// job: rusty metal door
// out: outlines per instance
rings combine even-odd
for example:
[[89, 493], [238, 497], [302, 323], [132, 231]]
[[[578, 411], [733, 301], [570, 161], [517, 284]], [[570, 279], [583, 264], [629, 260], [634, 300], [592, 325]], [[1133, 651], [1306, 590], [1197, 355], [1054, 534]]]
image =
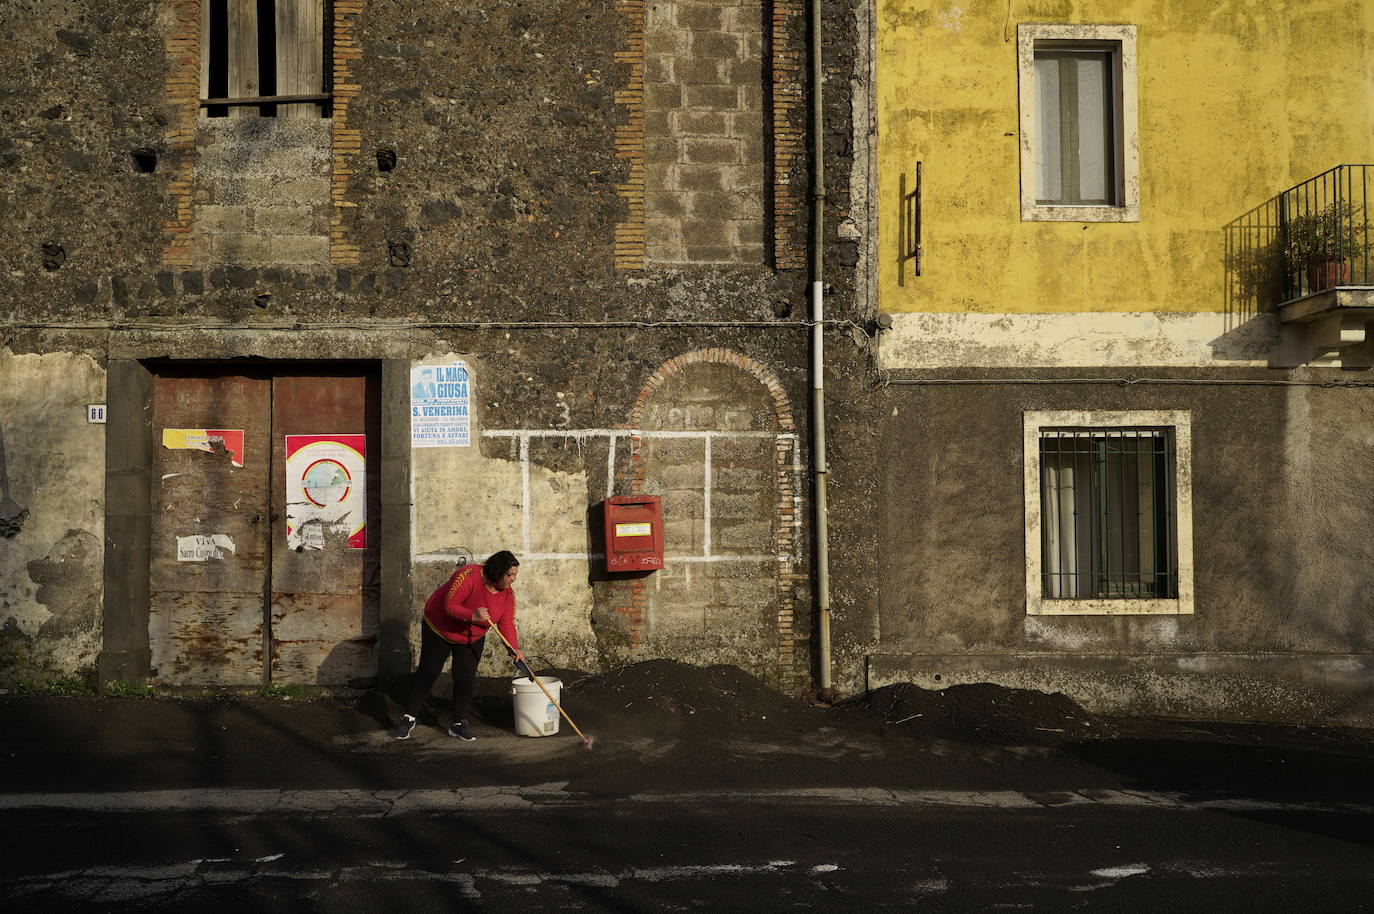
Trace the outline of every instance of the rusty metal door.
[[241, 685], [261, 683], [263, 675], [263, 611], [270, 528], [269, 479], [271, 382], [266, 378], [241, 375], [194, 377], [163, 374], [157, 378], [153, 397], [154, 443], [150, 573], [149, 637], [153, 677], [169, 684]]
[[[155, 381], [153, 409], [154, 441], [149, 638], [154, 679], [171, 684], [212, 685], [258, 685], [266, 682], [334, 685], [375, 675], [379, 626], [378, 594], [380, 385], [378, 379], [347, 366], [333, 376], [313, 365], [308, 376], [286, 370], [195, 375], [194, 370], [160, 371]], [[346, 537], [326, 536], [316, 549], [288, 543], [286, 438], [297, 435], [365, 435], [363, 480], [365, 524], [351, 544]]]
[[[379, 494], [379, 384], [374, 377], [341, 374], [337, 376], [279, 376], [273, 379], [272, 411], [274, 447], [273, 513], [275, 517], [271, 558], [271, 680], [278, 683], [335, 684], [376, 675], [379, 624], [378, 588]], [[288, 462], [285, 449], [288, 436], [330, 436], [364, 435], [367, 447], [363, 456], [365, 513], [361, 549], [343, 533], [327, 533], [321, 537], [323, 549], [287, 541]]]

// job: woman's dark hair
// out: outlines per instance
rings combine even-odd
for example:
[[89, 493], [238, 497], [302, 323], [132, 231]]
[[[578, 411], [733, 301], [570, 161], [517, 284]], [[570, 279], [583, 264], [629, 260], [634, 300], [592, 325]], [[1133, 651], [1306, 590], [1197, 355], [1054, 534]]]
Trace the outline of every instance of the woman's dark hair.
[[512, 567], [517, 567], [520, 563], [513, 553], [507, 550], [503, 550], [495, 553], [488, 558], [483, 565], [483, 575], [487, 582], [495, 587]]

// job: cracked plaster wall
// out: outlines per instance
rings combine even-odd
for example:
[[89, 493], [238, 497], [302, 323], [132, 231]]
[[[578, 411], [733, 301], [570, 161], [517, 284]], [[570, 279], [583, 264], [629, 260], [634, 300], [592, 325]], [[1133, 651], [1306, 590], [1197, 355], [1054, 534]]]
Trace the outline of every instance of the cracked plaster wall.
[[0, 541], [0, 683], [83, 674], [92, 667], [101, 642], [101, 612], [104, 474], [104, 425], [87, 424], [86, 405], [104, 402], [105, 370], [91, 356], [68, 353], [18, 355], [0, 348], [0, 425], [6, 446], [5, 478], [9, 498], [28, 512], [15, 535]]

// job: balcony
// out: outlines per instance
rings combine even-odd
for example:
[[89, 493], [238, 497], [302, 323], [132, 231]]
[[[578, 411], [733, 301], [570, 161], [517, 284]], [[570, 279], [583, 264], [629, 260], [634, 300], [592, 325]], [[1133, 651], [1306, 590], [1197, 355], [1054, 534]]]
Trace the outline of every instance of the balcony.
[[1283, 332], [1284, 361], [1293, 364], [1327, 361], [1338, 364], [1340, 349], [1366, 341], [1367, 324], [1374, 321], [1374, 254], [1371, 250], [1369, 201], [1374, 164], [1341, 165], [1286, 190], [1225, 226], [1226, 291], [1228, 312], [1237, 315], [1275, 312]]

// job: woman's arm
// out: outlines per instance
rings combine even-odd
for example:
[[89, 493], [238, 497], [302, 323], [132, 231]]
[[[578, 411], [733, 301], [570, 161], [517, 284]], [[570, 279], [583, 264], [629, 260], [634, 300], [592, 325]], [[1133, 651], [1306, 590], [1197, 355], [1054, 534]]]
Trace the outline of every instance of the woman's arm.
[[474, 612], [462, 603], [472, 594], [474, 587], [481, 586], [482, 577], [480, 570], [468, 568], [458, 572], [447, 593], [444, 604], [445, 612], [452, 617], [465, 622], [471, 622], [474, 617]]
[[522, 661], [524, 660], [524, 654], [519, 650], [518, 636], [514, 621], [515, 613], [515, 605], [514, 596], [512, 595], [508, 611], [495, 620], [501, 634], [505, 637], [511, 648], [516, 659]]

